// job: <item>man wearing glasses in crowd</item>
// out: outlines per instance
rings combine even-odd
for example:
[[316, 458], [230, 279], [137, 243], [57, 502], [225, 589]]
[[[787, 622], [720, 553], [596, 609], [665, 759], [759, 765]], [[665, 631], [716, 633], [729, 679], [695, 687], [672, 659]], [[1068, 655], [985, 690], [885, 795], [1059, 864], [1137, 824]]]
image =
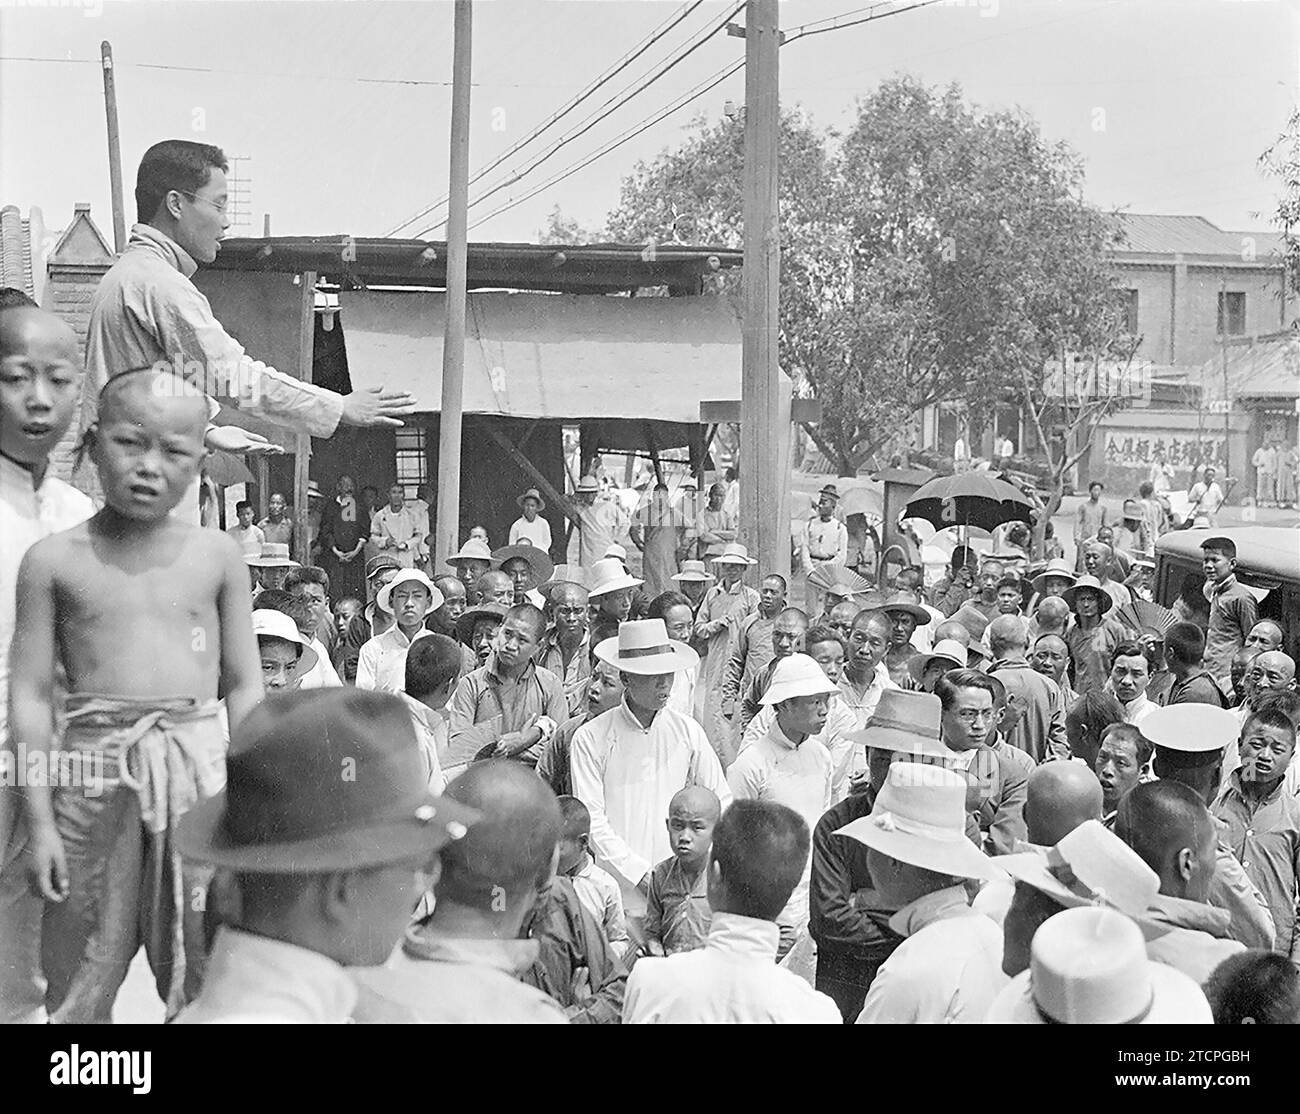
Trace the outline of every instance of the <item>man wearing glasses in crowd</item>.
[[[157, 142], [146, 152], [138, 171], [135, 193], [138, 218], [125, 249], [100, 282], [92, 299], [86, 345], [86, 378], [82, 406], [82, 432], [94, 422], [100, 390], [111, 376], [162, 363], [207, 393], [296, 432], [330, 437], [340, 424], [356, 426], [399, 426], [401, 416], [415, 412], [415, 399], [404, 393], [386, 393], [381, 387], [342, 395], [298, 380], [250, 357], [214, 317], [208, 300], [191, 281], [200, 264], [214, 262], [230, 220], [227, 211], [226, 158], [218, 147], [182, 140]], [[234, 426], [207, 426], [205, 445], [234, 452], [275, 452], [280, 450], [262, 437]], [[182, 504], [197, 513], [197, 489], [194, 499]]]

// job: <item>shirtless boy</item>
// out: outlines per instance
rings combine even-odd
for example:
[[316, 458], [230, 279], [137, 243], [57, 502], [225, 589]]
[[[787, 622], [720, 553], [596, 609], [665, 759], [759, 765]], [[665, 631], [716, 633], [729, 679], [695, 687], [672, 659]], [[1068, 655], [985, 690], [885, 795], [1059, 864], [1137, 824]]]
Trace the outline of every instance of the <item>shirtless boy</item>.
[[20, 570], [10, 716], [15, 740], [29, 755], [49, 749], [54, 728], [53, 689], [57, 666], [66, 672], [68, 693], [63, 750], [96, 775], [94, 787], [27, 785], [24, 800], [32, 836], [31, 878], [45, 900], [42, 947], [49, 1017], [56, 1022], [109, 1022], [115, 997], [136, 951], [144, 942], [160, 995], [172, 1016], [197, 991], [202, 973], [202, 903], [190, 900], [207, 877], [181, 868], [173, 837], [180, 816], [223, 785], [225, 752], [216, 699], [223, 693], [233, 729], [262, 696], [257, 643], [253, 633], [244, 561], [237, 543], [220, 531], [202, 529], [170, 514], [191, 487], [202, 458], [207, 409], [202, 396], [176, 379], [148, 369], [118, 375], [105, 386], [88, 444], [107, 502], [89, 521], [40, 541], [27, 552]]

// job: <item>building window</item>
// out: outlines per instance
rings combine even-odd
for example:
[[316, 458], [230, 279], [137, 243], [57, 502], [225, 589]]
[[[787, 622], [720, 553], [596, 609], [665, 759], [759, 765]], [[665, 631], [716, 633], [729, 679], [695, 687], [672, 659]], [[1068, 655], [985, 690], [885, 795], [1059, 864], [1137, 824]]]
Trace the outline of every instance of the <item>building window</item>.
[[1218, 318], [1217, 331], [1219, 335], [1241, 335], [1245, 333], [1245, 292], [1220, 292], [1218, 296]]
[[1130, 336], [1136, 336], [1138, 332], [1138, 317], [1139, 293], [1137, 289], [1121, 289], [1117, 291], [1118, 301], [1119, 322], [1123, 331]]
[[397, 483], [403, 486], [406, 498], [415, 499], [419, 487], [428, 482], [428, 465], [426, 449], [426, 430], [421, 426], [406, 425], [395, 431], [395, 459]]

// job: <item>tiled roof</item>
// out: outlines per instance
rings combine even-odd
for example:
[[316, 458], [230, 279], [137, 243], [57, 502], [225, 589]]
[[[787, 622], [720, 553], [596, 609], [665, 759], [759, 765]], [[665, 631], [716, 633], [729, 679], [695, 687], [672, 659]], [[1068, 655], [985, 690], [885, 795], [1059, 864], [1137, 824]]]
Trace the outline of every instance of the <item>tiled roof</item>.
[[1119, 222], [1127, 241], [1117, 251], [1147, 254], [1223, 255], [1249, 261], [1246, 257], [1251, 251], [1258, 261], [1266, 263], [1273, 259], [1281, 244], [1281, 236], [1275, 231], [1236, 232], [1221, 230], [1203, 217], [1130, 213], [1119, 215]]
[[[1226, 374], [1229, 396], [1234, 399], [1261, 398], [1300, 398], [1300, 339], [1290, 334], [1276, 335], [1247, 346], [1233, 346], [1228, 349]], [[1200, 377], [1206, 388], [1206, 399], [1222, 399], [1225, 374], [1222, 357], [1216, 356], [1201, 368]]]

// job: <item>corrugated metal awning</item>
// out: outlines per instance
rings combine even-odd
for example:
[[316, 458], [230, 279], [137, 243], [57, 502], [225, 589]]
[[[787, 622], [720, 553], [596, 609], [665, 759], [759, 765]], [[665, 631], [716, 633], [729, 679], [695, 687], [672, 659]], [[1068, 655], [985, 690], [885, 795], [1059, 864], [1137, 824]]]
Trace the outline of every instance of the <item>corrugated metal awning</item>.
[[[464, 412], [550, 419], [632, 419], [698, 424], [700, 401], [741, 397], [741, 340], [739, 324], [730, 304], [722, 297], [627, 297], [486, 292], [468, 296]], [[351, 380], [355, 388], [381, 385], [414, 394], [423, 413], [441, 411], [444, 292], [344, 291], [339, 296]]]

